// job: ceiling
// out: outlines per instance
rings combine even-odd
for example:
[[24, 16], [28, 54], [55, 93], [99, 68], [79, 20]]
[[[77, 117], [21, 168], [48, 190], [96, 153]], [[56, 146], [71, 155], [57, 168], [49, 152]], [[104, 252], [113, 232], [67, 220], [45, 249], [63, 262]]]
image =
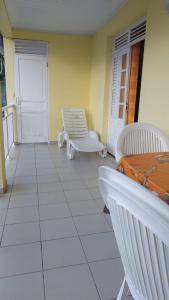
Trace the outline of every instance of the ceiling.
[[71, 34], [75, 34], [90, 35], [94, 34], [102, 27], [107, 23], [116, 12], [127, 0], [5, 0], [5, 2], [10, 20], [13, 27], [17, 28], [28, 29], [35, 31], [48, 31], [60, 33]]

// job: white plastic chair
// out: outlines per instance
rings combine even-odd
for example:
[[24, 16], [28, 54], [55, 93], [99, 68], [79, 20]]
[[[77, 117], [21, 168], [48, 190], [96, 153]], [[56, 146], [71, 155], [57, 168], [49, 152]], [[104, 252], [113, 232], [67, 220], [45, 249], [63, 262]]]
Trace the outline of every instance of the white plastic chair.
[[104, 198], [106, 204], [108, 205], [113, 226], [125, 273], [125, 277], [117, 298], [119, 300], [126, 299], [129, 289], [132, 295], [135, 300], [164, 300], [169, 299], [169, 209], [168, 205], [142, 186], [133, 181], [124, 175], [108, 167], [100, 167], [99, 172], [99, 184], [100, 190]]
[[63, 131], [59, 133], [58, 140], [58, 145], [59, 147], [63, 147], [65, 140], [67, 144], [67, 156], [69, 159], [73, 159], [75, 151], [84, 152], [99, 152], [99, 153], [102, 157], [106, 157], [107, 153], [107, 151], [106, 146], [101, 143], [98, 139], [98, 135], [93, 131], [88, 131], [87, 123], [85, 113], [86, 112], [82, 109], [63, 109], [62, 111]]
[[134, 123], [126, 126], [122, 131], [117, 141], [115, 153], [115, 156], [118, 163], [122, 157], [126, 155], [135, 154], [139, 154], [153, 152], [168, 152], [169, 150], [169, 139], [161, 130], [150, 124], [144, 123]]

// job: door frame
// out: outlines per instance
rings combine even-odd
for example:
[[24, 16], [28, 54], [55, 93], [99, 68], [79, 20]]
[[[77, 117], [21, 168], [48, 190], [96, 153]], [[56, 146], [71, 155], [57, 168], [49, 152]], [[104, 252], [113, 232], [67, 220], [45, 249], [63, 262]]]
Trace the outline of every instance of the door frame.
[[[22, 53], [15, 53], [15, 46], [13, 42], [13, 46], [14, 64], [14, 77], [15, 89], [16, 107], [16, 115], [17, 133], [17, 142], [20, 144], [22, 144], [22, 136], [21, 131], [22, 133], [22, 127], [20, 115], [19, 110], [20, 109], [19, 104], [19, 81], [18, 74], [19, 76], [18, 65], [18, 58], [22, 56], [32, 57], [36, 57], [43, 58], [46, 64], [46, 81], [45, 85], [46, 91], [47, 101], [46, 106], [47, 104], [47, 109], [46, 113], [47, 117], [47, 138], [46, 143], [49, 143], [49, 123], [50, 119], [49, 114], [49, 89], [48, 70], [48, 52], [47, 50], [47, 55], [32, 54]], [[42, 143], [40, 142], [36, 141], [38, 142], [36, 143]]]
[[[111, 135], [111, 123], [112, 105], [112, 83], [113, 75], [112, 68], [112, 64], [111, 65], [111, 69], [110, 82], [109, 97], [109, 101], [108, 118], [108, 127], [107, 144], [108, 152], [114, 156], [116, 154], [114, 153], [113, 153], [111, 148], [109, 146], [110, 143], [109, 143]], [[126, 76], [127, 83], [126, 92], [127, 96], [126, 94], [126, 98], [125, 111], [126, 113], [126, 109], [128, 101], [128, 97], [129, 81], [130, 69], [131, 51], [131, 47], [129, 46], [125, 46], [120, 49], [116, 51], [115, 51], [114, 55], [115, 55], [123, 51], [128, 50], [128, 56], [129, 54], [128, 60], [129, 58], [128, 64], [128, 68]], [[113, 54], [112, 56], [112, 62], [113, 64]], [[120, 90], [118, 93], [118, 97], [120, 94]], [[126, 117], [125, 118], [126, 120]]]
[[[108, 152], [110, 152], [114, 157], [115, 153], [113, 153], [109, 146], [110, 143], [109, 143], [111, 136], [111, 129], [112, 123], [111, 125], [111, 120], [112, 92], [112, 86], [113, 74], [112, 70], [113, 62], [113, 55], [118, 54], [119, 52], [124, 50], [128, 48], [129, 50], [129, 59], [128, 78], [127, 89], [127, 93], [128, 95], [129, 85], [130, 75], [131, 55], [131, 47], [146, 38], [145, 34], [139, 37], [132, 41], [130, 41], [131, 30], [143, 22], [146, 24], [146, 17], [142, 17], [136, 22], [132, 25], [123, 30], [123, 31], [112, 37], [112, 46], [111, 65], [110, 83], [109, 86], [109, 99], [108, 104], [109, 102], [108, 115], [108, 127], [107, 142]], [[124, 38], [125, 34], [127, 34], [127, 37], [125, 41], [125, 44], [123, 44], [117, 49], [115, 49], [116, 45], [115, 43], [116, 39], [123, 36]], [[128, 105], [128, 97], [127, 100], [126, 105]]]

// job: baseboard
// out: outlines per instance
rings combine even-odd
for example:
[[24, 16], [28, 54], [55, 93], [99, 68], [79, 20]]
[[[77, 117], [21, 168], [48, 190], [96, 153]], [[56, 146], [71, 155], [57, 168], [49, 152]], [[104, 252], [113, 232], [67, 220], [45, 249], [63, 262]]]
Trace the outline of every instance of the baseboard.
[[8, 189], [8, 185], [7, 184], [3, 187], [0, 187], [0, 195], [3, 194], [7, 193]]
[[59, 142], [55, 141], [49, 141], [49, 144], [57, 144]]

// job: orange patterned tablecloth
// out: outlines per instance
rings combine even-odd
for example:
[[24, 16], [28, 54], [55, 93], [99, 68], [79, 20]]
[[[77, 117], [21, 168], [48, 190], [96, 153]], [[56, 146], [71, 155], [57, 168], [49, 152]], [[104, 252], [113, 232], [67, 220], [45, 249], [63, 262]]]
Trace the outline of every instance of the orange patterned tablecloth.
[[123, 157], [118, 165], [117, 170], [123, 173], [132, 179], [138, 182], [153, 192], [154, 192], [162, 199], [169, 204], [169, 152], [163, 153], [149, 153], [137, 155], [131, 155]]

